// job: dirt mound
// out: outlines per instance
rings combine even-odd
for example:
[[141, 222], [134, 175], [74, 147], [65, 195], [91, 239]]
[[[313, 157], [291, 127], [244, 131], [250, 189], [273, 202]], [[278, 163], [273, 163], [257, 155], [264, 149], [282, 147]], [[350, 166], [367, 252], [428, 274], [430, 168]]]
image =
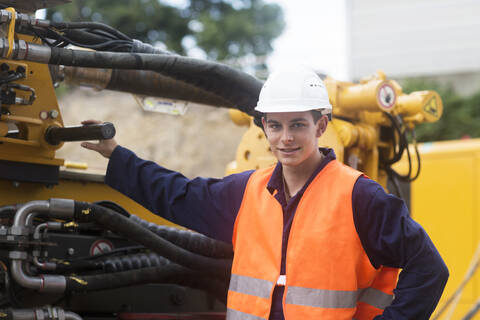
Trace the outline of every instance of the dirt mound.
[[[210, 177], [223, 177], [227, 163], [234, 160], [237, 146], [246, 128], [236, 126], [229, 118], [227, 109], [202, 106], [191, 106], [184, 116], [177, 116], [143, 111], [131, 94], [108, 91], [96, 91], [89, 89], [79, 88], [60, 98], [59, 103], [65, 125], [77, 125], [84, 119], [97, 119], [114, 123], [117, 131], [116, 138], [118, 143], [132, 150], [140, 157], [154, 161], [170, 169], [178, 171], [189, 177], [201, 176]], [[90, 170], [104, 172], [107, 166], [108, 161], [95, 152], [88, 151], [80, 147], [79, 143], [66, 143], [57, 153], [57, 157], [76, 162], [88, 162]]]

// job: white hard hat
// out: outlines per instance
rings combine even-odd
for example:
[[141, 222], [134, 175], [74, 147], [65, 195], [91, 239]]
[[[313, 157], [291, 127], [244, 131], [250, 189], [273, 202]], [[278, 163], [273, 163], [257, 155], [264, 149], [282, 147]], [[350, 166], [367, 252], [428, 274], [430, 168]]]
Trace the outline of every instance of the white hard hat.
[[320, 110], [324, 114], [331, 114], [332, 108], [325, 85], [318, 75], [313, 71], [303, 67], [293, 69], [293, 68], [280, 70], [272, 73], [265, 82], [261, 90], [255, 110], [263, 113], [274, 112], [298, 112], [314, 110]]

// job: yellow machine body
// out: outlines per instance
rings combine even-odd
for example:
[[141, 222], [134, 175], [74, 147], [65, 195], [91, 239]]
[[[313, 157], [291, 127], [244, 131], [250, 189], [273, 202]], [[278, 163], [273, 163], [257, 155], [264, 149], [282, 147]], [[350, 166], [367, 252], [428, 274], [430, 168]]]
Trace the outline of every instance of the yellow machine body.
[[[421, 173], [418, 179], [411, 183], [411, 216], [422, 225], [434, 242], [450, 271], [450, 277], [439, 307], [450, 297], [461, 284], [471, 265], [480, 240], [479, 234], [480, 198], [480, 139], [447, 141], [419, 144], [421, 159]], [[461, 319], [473, 305], [480, 295], [480, 274], [478, 270], [465, 287], [458, 305], [451, 319]], [[404, 173], [407, 169], [407, 159], [403, 158], [395, 168]], [[440, 319], [445, 319], [448, 312], [444, 312]]]
[[[63, 127], [63, 122], [56, 97], [48, 66], [40, 63], [5, 60], [0, 59], [0, 64], [4, 63], [8, 65], [11, 69], [15, 69], [20, 66], [26, 69], [26, 78], [16, 81], [20, 84], [26, 85], [36, 90], [37, 96], [32, 105], [13, 105], [8, 108], [10, 114], [3, 114], [0, 118], [0, 126], [4, 128], [13, 127], [17, 127], [22, 133], [21, 137], [15, 138], [5, 137], [6, 131], [0, 129], [0, 160], [12, 161], [16, 161], [56, 166], [63, 165], [64, 160], [55, 158], [55, 151], [61, 147], [62, 143], [57, 145], [53, 145], [46, 143], [43, 137], [47, 128], [51, 126]], [[22, 35], [18, 35], [19, 38], [33, 42], [35, 41], [32, 37]], [[26, 93], [20, 90], [15, 90], [18, 97], [26, 98]]]
[[84, 173], [74, 173], [64, 171], [60, 173], [59, 184], [48, 187], [39, 183], [17, 182], [0, 180], [0, 191], [3, 195], [0, 199], [0, 206], [15, 203], [25, 203], [33, 199], [38, 200], [47, 200], [51, 198], [56, 198], [75, 199], [80, 201], [97, 202], [95, 201], [109, 200], [117, 203], [128, 211], [142, 218], [161, 225], [173, 225], [172, 223], [152, 213], [148, 210], [134, 201], [111, 188], [103, 183], [103, 176], [94, 174]]

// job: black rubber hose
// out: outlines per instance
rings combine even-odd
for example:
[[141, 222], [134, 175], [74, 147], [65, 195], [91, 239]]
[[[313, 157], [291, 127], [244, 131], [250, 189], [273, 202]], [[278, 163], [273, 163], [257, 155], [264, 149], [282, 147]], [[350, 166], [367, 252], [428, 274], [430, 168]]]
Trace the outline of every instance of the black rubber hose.
[[233, 258], [233, 247], [227, 243], [213, 239], [199, 233], [187, 230], [183, 230], [176, 228], [162, 225], [158, 225], [142, 219], [137, 216], [132, 214], [129, 219], [148, 229], [163, 238], [189, 251], [210, 257], [219, 258]]
[[226, 282], [206, 276], [206, 275], [175, 264], [167, 263], [159, 267], [146, 268], [120, 272], [103, 274], [81, 276], [67, 277], [66, 288], [66, 292], [86, 292], [103, 290], [152, 283], [175, 284], [206, 291], [218, 298], [221, 301], [225, 303], [228, 286]]
[[110, 80], [105, 89], [132, 93], [141, 95], [154, 96], [187, 101], [219, 107], [233, 108], [234, 104], [218, 95], [199, 88], [190, 84], [163, 75], [157, 72], [146, 70], [125, 70], [113, 69]]
[[232, 261], [224, 259], [215, 259], [192, 253], [182, 248], [178, 247], [149, 230], [121, 215], [110, 209], [97, 205], [85, 202], [75, 201], [75, 220], [81, 222], [95, 222], [100, 225], [144, 246], [177, 264], [215, 276], [226, 279], [229, 278]]
[[102, 261], [97, 261], [102, 267], [104, 271], [108, 273], [125, 271], [139, 269], [143, 268], [158, 267], [165, 265], [164, 258], [155, 253], [152, 252], [148, 253], [140, 253], [128, 255], [112, 257], [109, 257]]
[[126, 217], [130, 217], [130, 213], [124, 208], [118, 204], [112, 201], [106, 200], [101, 200], [93, 203], [110, 209]]
[[164, 55], [110, 52], [93, 52], [81, 50], [73, 50], [53, 47], [51, 51], [50, 64], [99, 68], [128, 69], [149, 70], [158, 72], [166, 76], [189, 83], [202, 89], [215, 94], [231, 102], [236, 108], [253, 116], [259, 116], [258, 112], [254, 111], [263, 83], [251, 75], [219, 63], [173, 55]]
[[51, 26], [55, 27], [57, 29], [96, 29], [105, 31], [121, 40], [127, 40], [132, 41], [132, 39], [116, 29], [108, 25], [102, 23], [94, 22], [51, 22]]
[[57, 265], [54, 271], [50, 272], [52, 273], [59, 274], [63, 274], [71, 272], [75, 272], [91, 270], [100, 270], [103, 268], [103, 264], [99, 263], [100, 262], [85, 260], [87, 261], [68, 261], [68, 263], [56, 262]]
[[6, 205], [1, 207], [0, 208], [0, 218], [13, 218], [13, 217], [20, 206], [21, 205]]
[[68, 38], [73, 40], [76, 42], [88, 44], [92, 45], [104, 43], [113, 40], [112, 37], [110, 37], [106, 35], [101, 35], [93, 33], [78, 29], [68, 29], [70, 30], [65, 30], [64, 35]]

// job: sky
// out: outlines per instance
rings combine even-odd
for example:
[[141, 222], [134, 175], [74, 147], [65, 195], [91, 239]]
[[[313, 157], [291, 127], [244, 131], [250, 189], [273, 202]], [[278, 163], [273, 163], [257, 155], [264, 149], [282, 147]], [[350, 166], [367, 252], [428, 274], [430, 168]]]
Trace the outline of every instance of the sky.
[[[268, 3], [278, 3], [283, 9], [286, 26], [283, 32], [273, 43], [274, 50], [267, 60], [268, 65], [270, 70], [274, 70], [282, 66], [295, 65], [303, 65], [313, 68], [317, 71], [327, 74], [339, 80], [348, 80], [348, 75], [346, 41], [345, 0], [264, 0]], [[173, 5], [181, 6], [185, 5], [186, 0], [163, 0]]]
[[328, 0], [270, 0], [269, 3], [277, 3], [283, 7], [284, 11], [286, 26], [282, 35], [273, 42], [274, 50], [268, 60], [270, 71], [283, 65], [303, 64], [340, 80], [348, 80], [346, 36], [345, 0], [338, 0], [334, 1]]

